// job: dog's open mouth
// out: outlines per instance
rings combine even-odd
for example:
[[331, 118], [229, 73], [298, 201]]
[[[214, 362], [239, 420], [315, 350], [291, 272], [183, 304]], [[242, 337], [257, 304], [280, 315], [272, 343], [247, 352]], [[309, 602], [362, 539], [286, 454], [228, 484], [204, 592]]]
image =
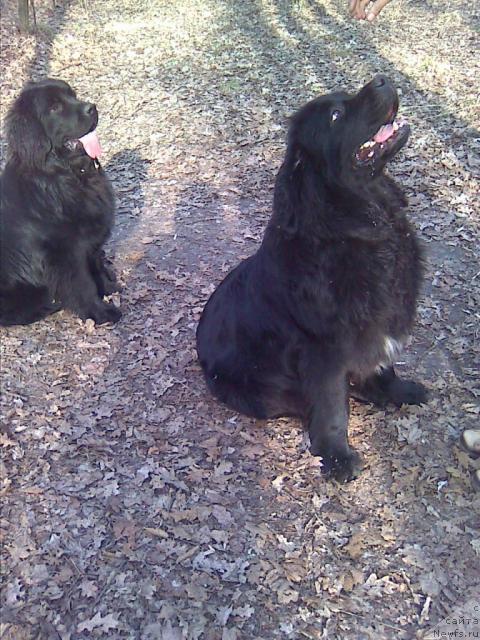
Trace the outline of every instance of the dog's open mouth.
[[406, 140], [410, 129], [408, 124], [403, 120], [394, 120], [393, 122], [382, 125], [374, 136], [358, 147], [355, 153], [355, 159], [359, 165], [363, 165], [375, 163], [379, 158], [389, 152], [397, 152]]
[[81, 145], [86, 153], [93, 159], [101, 158], [102, 150], [99, 139], [95, 131], [91, 131], [78, 139], [68, 140], [64, 145], [70, 150], [74, 150], [80, 148]]

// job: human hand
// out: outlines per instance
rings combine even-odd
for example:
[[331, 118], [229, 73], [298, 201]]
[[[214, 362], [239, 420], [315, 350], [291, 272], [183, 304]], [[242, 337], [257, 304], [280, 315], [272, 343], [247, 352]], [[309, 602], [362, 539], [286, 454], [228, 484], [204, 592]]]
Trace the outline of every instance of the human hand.
[[376, 0], [372, 3], [371, 0], [350, 0], [349, 6], [350, 14], [355, 18], [361, 20], [366, 20], [370, 22], [374, 21], [377, 16], [382, 10], [391, 0]]

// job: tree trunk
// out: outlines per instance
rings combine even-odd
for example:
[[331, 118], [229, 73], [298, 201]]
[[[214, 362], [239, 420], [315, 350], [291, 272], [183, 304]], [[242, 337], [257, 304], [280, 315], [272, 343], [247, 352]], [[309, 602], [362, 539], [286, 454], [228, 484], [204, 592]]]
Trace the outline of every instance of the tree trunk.
[[29, 30], [29, 0], [18, 0], [18, 9], [19, 27], [22, 33], [27, 33]]

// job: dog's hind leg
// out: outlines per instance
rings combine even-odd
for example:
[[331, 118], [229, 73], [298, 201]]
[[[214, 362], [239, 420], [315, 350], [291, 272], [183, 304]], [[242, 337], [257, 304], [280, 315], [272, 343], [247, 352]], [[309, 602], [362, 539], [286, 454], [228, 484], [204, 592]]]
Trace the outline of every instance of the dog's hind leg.
[[397, 406], [404, 404], [421, 404], [427, 401], [428, 394], [426, 388], [420, 383], [410, 380], [405, 380], [398, 377], [393, 366], [384, 367], [380, 366], [375, 373], [362, 382], [352, 382], [350, 386], [350, 393], [354, 398], [362, 401], [371, 402], [378, 406], [383, 407], [388, 403], [392, 403]]
[[6, 291], [0, 291], [0, 326], [28, 325], [43, 319], [52, 314], [59, 311], [62, 307], [61, 303], [54, 300], [46, 287], [38, 287], [28, 284], [17, 284], [15, 287]]
[[122, 315], [120, 310], [113, 304], [104, 302], [98, 295], [97, 285], [90, 270], [88, 260], [85, 256], [73, 254], [69, 262], [60, 265], [61, 278], [59, 278], [58, 295], [65, 307], [84, 320], [91, 317], [97, 325], [109, 322], [116, 323]]
[[307, 403], [307, 410], [304, 420], [305, 425], [309, 434], [311, 446], [310, 450], [313, 455], [322, 457], [322, 472], [327, 476], [332, 477], [342, 482], [350, 480], [358, 476], [362, 465], [361, 459], [358, 453], [349, 446], [348, 439], [348, 421], [349, 415], [347, 375], [343, 372], [329, 373], [318, 370], [314, 371], [312, 366], [305, 379], [304, 388], [304, 396]]

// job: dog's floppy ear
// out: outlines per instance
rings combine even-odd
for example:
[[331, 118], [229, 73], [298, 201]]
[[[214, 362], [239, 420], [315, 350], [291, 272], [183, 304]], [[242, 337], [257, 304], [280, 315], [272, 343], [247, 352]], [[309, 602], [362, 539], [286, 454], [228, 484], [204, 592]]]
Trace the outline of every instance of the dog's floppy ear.
[[300, 181], [298, 173], [301, 173], [301, 159], [299, 153], [288, 148], [285, 160], [281, 169], [282, 179], [277, 179], [274, 192], [274, 200], [275, 222], [276, 226], [289, 236], [293, 236], [298, 232], [299, 226], [299, 218], [301, 207]]
[[283, 231], [286, 235], [291, 236], [295, 235], [298, 231], [299, 225], [298, 217], [300, 208], [297, 204], [295, 197], [284, 188], [284, 185], [276, 185], [274, 196], [275, 226]]
[[298, 211], [293, 204], [293, 206], [286, 207], [284, 214], [282, 218], [282, 222], [281, 226], [284, 232], [288, 235], [292, 236], [297, 233], [299, 228]]
[[41, 168], [45, 166], [47, 156], [52, 147], [42, 125], [34, 111], [34, 106], [32, 102], [32, 97], [29, 92], [24, 92], [16, 100], [6, 118], [6, 131], [9, 154], [22, 164], [30, 168]]

